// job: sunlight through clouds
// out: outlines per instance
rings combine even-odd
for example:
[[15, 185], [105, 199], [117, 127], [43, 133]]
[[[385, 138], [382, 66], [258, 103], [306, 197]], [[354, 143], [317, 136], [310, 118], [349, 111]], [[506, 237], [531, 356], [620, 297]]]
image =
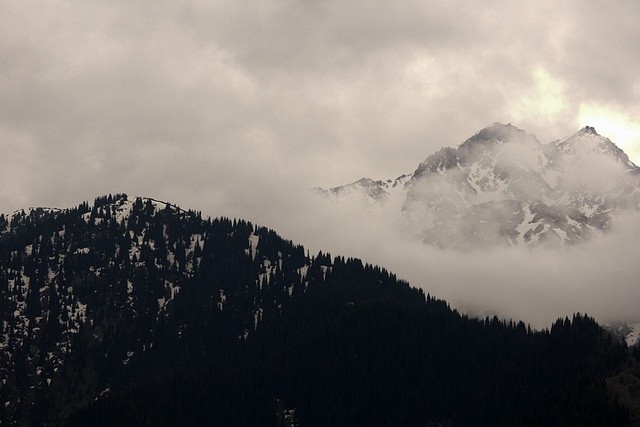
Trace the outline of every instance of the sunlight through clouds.
[[561, 82], [554, 79], [544, 68], [538, 68], [535, 73], [537, 84], [538, 96], [537, 100], [538, 114], [550, 119], [561, 111], [566, 108], [563, 99], [563, 88]]
[[521, 120], [530, 120], [536, 118], [549, 122], [560, 113], [566, 110], [567, 107], [565, 103], [563, 93], [564, 91], [562, 82], [554, 77], [544, 68], [538, 67], [532, 73], [535, 84], [519, 101], [519, 103], [515, 110], [514, 116]]

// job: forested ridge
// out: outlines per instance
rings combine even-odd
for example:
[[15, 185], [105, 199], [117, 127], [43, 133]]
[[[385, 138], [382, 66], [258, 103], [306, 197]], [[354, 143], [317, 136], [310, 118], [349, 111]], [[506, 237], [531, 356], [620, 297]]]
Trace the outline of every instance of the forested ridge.
[[279, 237], [275, 232], [244, 221], [225, 218], [210, 219], [163, 202], [117, 194], [67, 210], [35, 209], [0, 218], [0, 291], [2, 311], [0, 414], [4, 422], [22, 424], [112, 425], [116, 424], [181, 425], [427, 425], [432, 422], [448, 425], [623, 425], [633, 416], [607, 385], [607, 379], [628, 371], [636, 359], [623, 342], [614, 339], [589, 316], [578, 314], [556, 321], [549, 329], [535, 331], [523, 323], [492, 318], [476, 319], [459, 314], [445, 302], [414, 288], [384, 269], [355, 259], [321, 253], [311, 256], [302, 247]]

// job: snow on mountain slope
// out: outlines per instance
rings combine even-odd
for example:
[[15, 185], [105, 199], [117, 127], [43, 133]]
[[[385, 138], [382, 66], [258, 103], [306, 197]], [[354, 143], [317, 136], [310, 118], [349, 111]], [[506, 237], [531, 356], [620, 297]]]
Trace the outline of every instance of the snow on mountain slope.
[[570, 137], [544, 145], [532, 135], [511, 125], [495, 123], [479, 131], [456, 148], [446, 147], [429, 156], [410, 174], [393, 181], [375, 181], [365, 178], [350, 184], [328, 190], [318, 190], [322, 194], [343, 200], [366, 199], [376, 205], [389, 204], [390, 200], [402, 200], [401, 208], [394, 213], [405, 230], [428, 244], [444, 248], [470, 249], [491, 246], [557, 246], [573, 244], [588, 240], [594, 232], [607, 231], [616, 212], [622, 209], [640, 209], [640, 169], [628, 159], [627, 155], [608, 139], [598, 135], [593, 127], [586, 127]]
[[629, 324], [630, 330], [630, 331], [625, 338], [625, 340], [628, 346], [633, 346], [637, 345], [640, 339], [640, 323], [634, 323], [630, 325]]
[[361, 197], [363, 201], [388, 202], [390, 198], [402, 193], [408, 180], [410, 177], [406, 175], [402, 175], [394, 180], [377, 181], [367, 178], [363, 178], [352, 183], [326, 190], [317, 187], [316, 190], [319, 194], [329, 197], [339, 198], [350, 197]]

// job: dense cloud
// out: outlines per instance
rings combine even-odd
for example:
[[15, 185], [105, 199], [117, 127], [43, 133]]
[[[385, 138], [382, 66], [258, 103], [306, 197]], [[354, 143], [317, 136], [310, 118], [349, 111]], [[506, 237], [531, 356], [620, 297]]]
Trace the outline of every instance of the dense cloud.
[[[584, 111], [610, 111], [635, 126], [640, 95], [639, 2], [628, 0], [617, 3], [540, 1], [533, 5], [504, 2], [328, 1], [240, 1], [54, 2], [8, 1], [0, 4], [0, 174], [0, 213], [32, 205], [65, 207], [105, 193], [125, 192], [164, 199], [214, 215], [239, 216], [290, 232], [312, 246], [358, 251], [341, 240], [350, 233], [303, 232], [307, 226], [315, 229], [323, 221], [292, 196], [316, 185], [331, 187], [366, 176], [379, 180], [410, 172], [426, 155], [444, 146], [455, 145], [492, 121], [513, 122], [545, 142], [571, 134], [582, 125]], [[372, 239], [384, 230], [368, 231]], [[633, 140], [616, 142], [625, 147]]]
[[306, 212], [306, 216], [297, 216], [280, 227], [287, 237], [311, 243], [311, 252], [330, 249], [333, 255], [344, 254], [360, 257], [367, 262], [381, 265], [397, 273], [402, 278], [432, 294], [445, 299], [461, 311], [476, 315], [497, 315], [508, 318], [522, 319], [537, 327], [547, 326], [556, 319], [577, 312], [588, 313], [603, 322], [640, 321], [640, 288], [637, 283], [640, 272], [637, 256], [640, 251], [640, 213], [628, 211], [615, 216], [612, 221], [612, 229], [605, 233], [594, 233], [590, 242], [564, 247], [486, 247], [470, 251], [442, 250], [408, 237], [402, 230], [396, 212], [358, 199], [329, 200], [322, 198], [296, 195], [293, 200], [298, 212]]

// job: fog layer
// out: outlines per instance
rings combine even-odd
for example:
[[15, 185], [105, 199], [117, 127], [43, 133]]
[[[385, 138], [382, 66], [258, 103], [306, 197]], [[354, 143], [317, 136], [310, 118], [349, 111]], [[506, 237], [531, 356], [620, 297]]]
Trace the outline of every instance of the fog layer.
[[274, 208], [264, 210], [260, 216], [262, 222], [276, 227], [284, 236], [304, 243], [313, 252], [320, 250], [330, 251], [332, 255], [354, 256], [389, 269], [424, 291], [445, 299], [462, 312], [477, 315], [498, 315], [506, 318], [521, 319], [537, 327], [549, 326], [554, 319], [580, 312], [595, 316], [600, 322], [629, 321], [640, 319], [640, 265], [637, 255], [640, 251], [640, 213], [626, 213], [615, 217], [610, 232], [595, 234], [588, 243], [552, 249], [546, 248], [503, 247], [469, 251], [445, 250], [426, 245], [401, 233], [396, 216], [383, 209], [361, 201], [328, 201], [308, 194], [289, 192], [281, 207], [289, 207], [285, 218]]

